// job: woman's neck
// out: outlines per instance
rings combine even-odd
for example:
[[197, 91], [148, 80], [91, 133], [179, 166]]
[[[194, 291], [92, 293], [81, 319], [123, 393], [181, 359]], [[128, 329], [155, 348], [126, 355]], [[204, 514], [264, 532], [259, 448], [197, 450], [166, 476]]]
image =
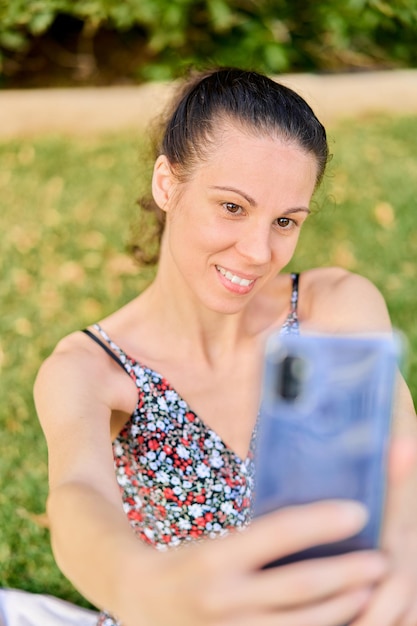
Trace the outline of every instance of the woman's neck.
[[162, 341], [164, 336], [171, 342], [173, 337], [181, 348], [191, 352], [196, 356], [200, 353], [201, 358], [214, 363], [225, 353], [236, 350], [239, 343], [246, 342], [249, 338], [246, 322], [247, 314], [246, 308], [235, 314], [227, 314], [210, 310], [197, 300], [191, 290], [185, 284], [179, 284], [172, 276], [168, 277], [159, 271], [154, 281], [143, 295], [142, 304], [146, 307], [147, 313], [160, 328]]

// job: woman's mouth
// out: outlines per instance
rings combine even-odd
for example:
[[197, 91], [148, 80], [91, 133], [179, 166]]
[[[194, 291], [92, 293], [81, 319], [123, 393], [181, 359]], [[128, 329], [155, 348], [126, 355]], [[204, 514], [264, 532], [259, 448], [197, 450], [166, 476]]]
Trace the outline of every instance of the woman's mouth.
[[235, 285], [242, 287], [248, 287], [252, 285], [255, 281], [255, 279], [249, 279], [241, 277], [222, 267], [218, 265], [215, 266], [217, 270], [226, 280]]

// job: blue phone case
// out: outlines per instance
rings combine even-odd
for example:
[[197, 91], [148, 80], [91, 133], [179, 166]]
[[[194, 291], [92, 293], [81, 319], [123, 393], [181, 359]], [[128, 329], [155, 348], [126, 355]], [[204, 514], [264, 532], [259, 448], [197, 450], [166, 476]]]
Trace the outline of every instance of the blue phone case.
[[256, 516], [278, 508], [326, 499], [352, 499], [362, 502], [369, 511], [369, 521], [361, 533], [340, 542], [318, 546], [273, 562], [267, 566], [274, 566], [303, 559], [334, 555], [355, 550], [375, 548], [379, 542], [383, 513], [386, 476], [386, 464], [399, 346], [398, 341], [390, 336], [345, 336], [321, 335], [282, 336], [276, 334], [270, 338], [266, 350], [263, 387], [255, 461], [256, 480], [254, 510]]

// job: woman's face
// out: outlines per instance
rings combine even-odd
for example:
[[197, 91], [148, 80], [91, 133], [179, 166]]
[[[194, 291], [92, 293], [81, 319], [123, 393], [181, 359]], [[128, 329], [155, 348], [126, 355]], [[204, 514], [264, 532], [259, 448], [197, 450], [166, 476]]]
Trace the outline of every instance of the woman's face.
[[184, 183], [173, 182], [162, 176], [153, 184], [164, 189], [164, 200], [155, 197], [167, 214], [166, 227], [161, 254], [161, 265], [168, 257], [169, 278], [178, 282], [191, 296], [211, 310], [226, 313], [238, 312], [270, 281], [287, 265], [293, 255], [302, 225], [309, 213], [309, 204], [314, 190], [317, 172], [316, 159], [296, 144], [266, 137], [255, 137], [232, 125], [227, 125], [218, 135], [208, 158], [195, 169], [191, 178]]

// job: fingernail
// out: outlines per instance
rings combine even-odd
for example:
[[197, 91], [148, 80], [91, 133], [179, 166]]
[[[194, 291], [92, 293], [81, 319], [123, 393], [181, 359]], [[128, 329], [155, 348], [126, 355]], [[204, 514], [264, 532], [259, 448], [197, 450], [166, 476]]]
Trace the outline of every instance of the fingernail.
[[368, 509], [361, 503], [356, 501], [343, 502], [341, 506], [345, 509], [343, 513], [345, 520], [349, 521], [353, 524], [362, 527], [365, 525], [369, 517]]

